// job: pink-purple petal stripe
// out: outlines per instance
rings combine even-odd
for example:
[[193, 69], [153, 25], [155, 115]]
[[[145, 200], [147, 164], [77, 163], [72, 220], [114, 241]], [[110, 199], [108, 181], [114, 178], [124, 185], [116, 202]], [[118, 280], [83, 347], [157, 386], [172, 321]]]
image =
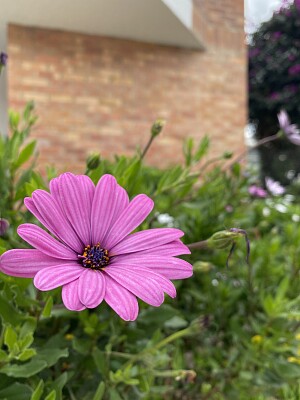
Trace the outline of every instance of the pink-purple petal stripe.
[[154, 229], [149, 229], [134, 233], [128, 236], [112, 248], [110, 250], [110, 254], [111, 256], [136, 252], [160, 246], [173, 241], [183, 236], [184, 234], [181, 230], [173, 228], [156, 228]]
[[154, 205], [153, 201], [147, 196], [143, 194], [140, 194], [133, 199], [120, 215], [111, 228], [108, 232], [103, 242], [103, 246], [108, 249], [111, 249], [129, 234], [138, 226], [142, 223], [152, 210]]
[[21, 237], [28, 243], [35, 248], [48, 256], [63, 260], [77, 260], [77, 256], [75, 252], [63, 244], [56, 240], [41, 228], [33, 224], [23, 224], [18, 227], [17, 231], [20, 237]]
[[82, 252], [83, 244], [69, 223], [56, 200], [47, 192], [42, 190], [37, 190], [32, 193], [32, 198], [25, 198], [24, 202], [29, 211], [52, 233], [58, 238], [69, 246], [69, 247], [77, 252]]
[[0, 271], [6, 274], [11, 276], [29, 278], [33, 278], [38, 271], [44, 268], [61, 264], [60, 260], [50, 257], [35, 249], [14, 249], [6, 251], [0, 258]]
[[127, 193], [125, 189], [119, 185], [117, 185], [115, 194], [116, 196], [116, 201], [115, 210], [111, 221], [111, 225], [115, 224], [114, 223], [118, 218], [127, 206], [128, 206], [129, 202], [129, 198]]
[[151, 269], [154, 272], [164, 276], [169, 279], [183, 279], [191, 277], [193, 274], [193, 268], [191, 264], [184, 260], [178, 258], [165, 256], [146, 254], [147, 255], [139, 254], [128, 254], [114, 257], [111, 261], [110, 267], [112, 267], [115, 265], [113, 264], [126, 266], [127, 265], [131, 266], [144, 267]]
[[133, 294], [138, 297], [145, 302], [153, 306], [159, 307], [163, 303], [164, 299], [164, 293], [162, 288], [157, 282], [151, 271], [139, 270], [134, 266], [130, 270], [130, 265], [128, 266], [114, 264], [113, 266], [111, 265], [105, 269], [105, 273], [107, 274], [123, 287], [127, 289]]
[[106, 290], [105, 294], [104, 299], [107, 303], [123, 320], [128, 321], [133, 321], [137, 318], [139, 309], [137, 300], [135, 296], [125, 288], [111, 278], [105, 273], [106, 286]]
[[60, 176], [58, 183], [59, 193], [61, 199], [61, 203], [68, 220], [84, 244], [90, 244], [91, 240], [91, 231], [90, 227], [92, 202], [94, 194], [94, 185], [89, 177], [81, 175], [76, 176], [70, 173], [65, 173]]
[[47, 291], [67, 284], [79, 278], [84, 268], [76, 264], [62, 264], [57, 266], [44, 268], [37, 273], [34, 278], [34, 284], [39, 290], [43, 291]]
[[[149, 249], [142, 250], [140, 253], [145, 255], [147, 254], [151, 255], [172, 256], [177, 256], [187, 254], [191, 254], [191, 252], [187, 246], [182, 243], [180, 239], [178, 239], [168, 243], [164, 244], [160, 246], [151, 248]], [[138, 255], [139, 253], [135, 253]]]
[[62, 299], [64, 304], [66, 308], [72, 311], [81, 311], [85, 309], [86, 307], [80, 302], [78, 292], [78, 284], [79, 280], [77, 279], [65, 285], [64, 285], [62, 289]]
[[106, 288], [104, 275], [101, 271], [86, 269], [82, 273], [79, 279], [78, 290], [79, 300], [88, 308], [94, 308], [98, 306], [102, 301], [104, 297]]
[[99, 181], [96, 187], [92, 206], [91, 221], [92, 244], [96, 244], [99, 242], [102, 246], [104, 237], [111, 224], [112, 219], [114, 216], [117, 203], [117, 197], [116, 193], [117, 189], [117, 183], [115, 178], [111, 175], [103, 175]]

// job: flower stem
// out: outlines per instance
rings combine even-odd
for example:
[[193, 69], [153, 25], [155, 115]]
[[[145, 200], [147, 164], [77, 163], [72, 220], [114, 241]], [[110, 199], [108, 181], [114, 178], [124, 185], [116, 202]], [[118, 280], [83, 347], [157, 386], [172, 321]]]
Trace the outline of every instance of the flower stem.
[[203, 249], [207, 249], [209, 246], [208, 241], [206, 240], [202, 241], [196, 242], [195, 243], [187, 244], [187, 246], [190, 250]]
[[234, 160], [229, 164], [227, 168], [230, 168], [235, 164], [239, 162], [244, 159], [247, 155], [249, 151], [249, 150], [253, 150], [258, 148], [262, 146], [263, 145], [276, 140], [280, 138], [279, 132], [278, 131], [275, 135], [269, 136], [258, 141], [257, 141], [255, 145], [250, 147], [250, 149], [248, 149], [248, 148], [244, 151]]
[[148, 141], [148, 142], [145, 147], [140, 157], [140, 160], [144, 160], [143, 159], [148, 151], [154, 139], [154, 137], [155, 136], [151, 135]]

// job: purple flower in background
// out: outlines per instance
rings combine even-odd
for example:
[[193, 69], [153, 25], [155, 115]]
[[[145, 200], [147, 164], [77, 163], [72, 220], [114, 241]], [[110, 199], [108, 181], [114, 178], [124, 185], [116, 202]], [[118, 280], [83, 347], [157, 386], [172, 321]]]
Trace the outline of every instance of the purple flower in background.
[[260, 55], [260, 50], [257, 48], [252, 48], [254, 49], [250, 49], [248, 55], [249, 53], [249, 57], [251, 58], [257, 56], [259, 53]]
[[270, 99], [275, 100], [279, 99], [280, 96], [278, 92], [272, 92], [269, 96]]
[[180, 239], [184, 233], [178, 229], [170, 228], [150, 229], [129, 234], [143, 222], [153, 209], [154, 203], [148, 196], [141, 194], [129, 201], [127, 193], [111, 175], [104, 175], [95, 187], [89, 176], [66, 173], [50, 181], [50, 193], [43, 190], [35, 190], [30, 198], [25, 198], [25, 204], [28, 209], [56, 238], [52, 236], [35, 224], [23, 224], [18, 227], [18, 234], [35, 249], [11, 249], [0, 257], [0, 270], [6, 274], [19, 277], [34, 278], [34, 285], [43, 292], [62, 286], [62, 300], [69, 310], [80, 311], [86, 308], [95, 308], [104, 300], [123, 320], [136, 320], [138, 313], [137, 297], [150, 305], [158, 307], [164, 302], [164, 292], [173, 298], [176, 296], [176, 290], [170, 279], [183, 279], [192, 276], [192, 266], [187, 262], [174, 256], [191, 253]]
[[6, 66], [7, 64], [8, 55], [6, 53], [2, 52], [0, 54], [0, 66]]
[[295, 6], [299, 9], [297, 10], [300, 10], [300, 0], [295, 0], [294, 2]]
[[251, 185], [248, 189], [249, 194], [254, 197], [263, 198], [267, 197], [267, 192], [262, 188], [256, 185]]
[[274, 39], [278, 39], [282, 36], [282, 32], [278, 31], [277, 31], [273, 33], [273, 37]]
[[281, 195], [285, 193], [285, 188], [278, 182], [267, 176], [265, 180], [267, 189], [272, 195], [277, 196]]
[[292, 66], [288, 69], [288, 73], [291, 75], [295, 75], [300, 73], [300, 64], [294, 64], [296, 65]]
[[278, 119], [280, 127], [280, 128], [286, 135], [290, 142], [291, 142], [296, 145], [300, 145], [300, 131], [296, 124], [291, 124], [287, 113], [283, 110], [282, 109], [278, 115]]
[[9, 228], [9, 223], [6, 219], [0, 218], [0, 236], [2, 236], [6, 233], [8, 228]]

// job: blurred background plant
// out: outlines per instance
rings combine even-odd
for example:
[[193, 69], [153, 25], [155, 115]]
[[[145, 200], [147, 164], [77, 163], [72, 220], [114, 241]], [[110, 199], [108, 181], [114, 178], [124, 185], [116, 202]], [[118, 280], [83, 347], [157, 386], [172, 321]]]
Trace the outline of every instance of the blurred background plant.
[[[130, 157], [118, 156], [112, 162], [95, 153], [88, 158], [85, 172], [96, 182], [105, 173], [112, 173], [131, 196], [144, 192], [155, 200], [155, 209], [141, 228], [173, 226], [185, 231], [185, 244], [205, 240], [216, 232], [235, 227], [247, 230], [251, 243], [250, 264], [246, 264], [244, 241], [236, 249], [230, 260], [230, 268], [225, 268], [229, 250], [202, 249], [194, 251], [187, 259], [194, 264], [194, 277], [188, 280], [175, 282], [178, 292], [176, 300], [167, 299], [160, 308], [151, 308], [140, 302], [141, 312], [136, 322], [125, 323], [103, 303], [98, 309], [77, 313], [66, 310], [61, 304], [60, 289], [47, 293], [37, 292], [30, 279], [14, 278], [1, 274], [0, 291], [1, 332], [0, 337], [0, 399], [27, 400], [47, 399], [98, 400], [173, 399], [251, 400], [298, 399], [300, 382], [299, 239], [300, 207], [287, 187], [285, 193], [258, 197], [248, 189], [258, 182], [238, 163], [227, 161], [232, 156], [229, 152], [209, 160], [209, 139], [205, 136], [199, 144], [188, 138], [184, 145], [185, 164], [163, 170], [147, 166], [147, 147]], [[1, 217], [7, 221], [6, 229], [0, 239], [1, 253], [10, 248], [25, 246], [15, 232], [18, 225], [33, 218], [23, 207], [23, 198], [39, 188], [47, 189], [48, 181], [57, 173], [51, 169], [39, 173], [35, 168], [35, 142], [30, 141], [30, 129], [35, 121], [33, 105], [29, 104], [22, 115], [10, 112], [11, 136], [1, 138]], [[149, 143], [160, 138], [156, 128], [163, 129], [158, 120], [150, 130]]]
[[[277, 115], [282, 109], [286, 110], [293, 124], [300, 125], [300, 55], [299, 51], [300, 39], [300, 5], [299, 0], [294, 0], [293, 2], [283, 1], [281, 7], [269, 21], [263, 23], [251, 37], [248, 51], [249, 71], [248, 79], [249, 83], [249, 118], [255, 129], [255, 138], [260, 139], [274, 135], [278, 130], [278, 122]], [[262, 177], [270, 176], [286, 185], [290, 183], [300, 173], [299, 149], [284, 137], [282, 140], [269, 143], [259, 149]]]

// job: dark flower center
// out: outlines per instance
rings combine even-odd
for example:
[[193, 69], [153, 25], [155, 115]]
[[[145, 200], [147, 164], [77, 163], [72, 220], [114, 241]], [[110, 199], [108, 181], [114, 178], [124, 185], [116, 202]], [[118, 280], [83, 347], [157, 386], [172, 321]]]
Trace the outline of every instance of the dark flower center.
[[95, 270], [100, 270], [104, 269], [104, 267], [108, 265], [109, 261], [108, 250], [101, 248], [100, 243], [97, 243], [97, 244], [93, 246], [87, 245], [84, 250], [83, 254], [78, 257], [81, 259], [81, 263], [84, 268], [89, 268]]

